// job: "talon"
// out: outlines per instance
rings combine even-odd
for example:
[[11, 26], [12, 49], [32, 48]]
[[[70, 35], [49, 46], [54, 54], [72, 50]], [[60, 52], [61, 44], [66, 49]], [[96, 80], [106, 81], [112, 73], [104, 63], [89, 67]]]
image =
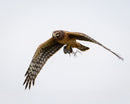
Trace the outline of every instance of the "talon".
[[73, 51], [71, 47], [72, 46], [68, 46], [68, 45], [64, 47], [64, 53], [67, 54], [68, 53], [69, 54], [73, 52]]

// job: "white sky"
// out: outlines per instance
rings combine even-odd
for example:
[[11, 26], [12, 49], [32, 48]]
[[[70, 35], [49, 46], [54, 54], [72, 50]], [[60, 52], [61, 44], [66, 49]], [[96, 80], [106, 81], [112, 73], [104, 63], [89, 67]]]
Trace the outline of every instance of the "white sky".
[[[0, 45], [1, 51], [0, 58], [1, 56], [0, 63], [1, 63], [0, 67], [1, 71], [0, 76], [0, 84], [1, 82], [0, 91], [0, 103], [3, 104], [71, 104], [130, 104], [130, 45], [130, 0], [62, 0], [35, 0], [0, 0]], [[31, 90], [25, 90], [23, 84], [25, 78], [24, 75], [31, 61], [33, 55], [38, 45], [50, 38], [52, 35], [52, 31], [59, 29], [76, 32], [81, 32], [86, 33], [109, 48], [118, 53], [126, 60], [122, 61], [115, 56], [101, 47], [92, 43], [84, 42], [83, 41], [84, 45], [89, 46], [90, 50], [77, 55], [77, 57], [66, 55], [63, 52], [63, 48], [59, 51], [52, 57], [48, 60], [46, 64], [41, 71], [36, 80], [35, 86], [32, 87]]]

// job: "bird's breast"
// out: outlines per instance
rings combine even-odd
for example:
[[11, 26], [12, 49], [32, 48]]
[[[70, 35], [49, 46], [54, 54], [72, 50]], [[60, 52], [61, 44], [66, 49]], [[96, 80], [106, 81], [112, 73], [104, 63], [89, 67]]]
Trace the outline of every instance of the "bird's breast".
[[72, 39], [67, 36], [65, 36], [62, 40], [58, 40], [59, 43], [64, 44], [72, 45], [75, 44], [76, 40], [77, 39], [72, 38]]

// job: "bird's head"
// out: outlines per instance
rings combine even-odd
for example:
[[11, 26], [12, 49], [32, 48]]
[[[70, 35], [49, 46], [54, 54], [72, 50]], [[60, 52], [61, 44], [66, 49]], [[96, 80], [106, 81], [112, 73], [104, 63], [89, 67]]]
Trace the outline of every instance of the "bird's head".
[[56, 30], [58, 31], [54, 31], [52, 35], [53, 38], [57, 40], [62, 40], [64, 38], [65, 32], [61, 30]]

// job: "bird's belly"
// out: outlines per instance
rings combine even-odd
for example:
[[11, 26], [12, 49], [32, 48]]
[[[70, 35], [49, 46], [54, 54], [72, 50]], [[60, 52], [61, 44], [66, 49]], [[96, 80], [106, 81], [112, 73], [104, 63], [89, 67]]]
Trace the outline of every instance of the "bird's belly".
[[63, 40], [57, 41], [62, 44], [66, 44], [72, 46], [76, 43], [76, 40], [74, 39], [64, 38]]

